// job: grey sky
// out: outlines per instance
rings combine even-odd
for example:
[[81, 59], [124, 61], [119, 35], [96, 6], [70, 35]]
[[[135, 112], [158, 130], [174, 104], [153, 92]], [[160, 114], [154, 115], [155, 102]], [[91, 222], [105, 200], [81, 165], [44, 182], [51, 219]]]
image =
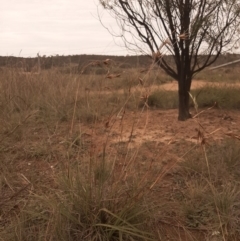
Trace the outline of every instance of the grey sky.
[[[115, 39], [119, 44], [115, 43], [111, 35], [100, 23], [97, 16], [97, 10], [98, 0], [6, 0], [0, 0], [1, 5], [0, 12], [0, 55], [8, 56], [12, 55], [25, 57], [30, 56], [35, 57], [38, 52], [42, 55], [94, 54], [124, 55], [128, 53], [123, 47], [119, 47], [120, 41]], [[100, 13], [104, 15], [103, 20], [106, 25], [116, 26], [115, 21], [100, 9]]]

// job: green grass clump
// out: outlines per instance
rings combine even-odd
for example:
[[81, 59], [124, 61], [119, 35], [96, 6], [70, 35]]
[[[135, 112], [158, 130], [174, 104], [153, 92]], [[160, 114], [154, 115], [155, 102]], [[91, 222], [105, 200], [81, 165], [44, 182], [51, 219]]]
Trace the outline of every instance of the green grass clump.
[[81, 162], [75, 163], [74, 166], [68, 166], [67, 171], [59, 172], [56, 184], [58, 188], [54, 190], [49, 187], [50, 195], [31, 195], [20, 214], [16, 222], [6, 229], [5, 236], [9, 240], [59, 240], [67, 241], [84, 240], [88, 241], [141, 240], [154, 240], [149, 227], [148, 229], [149, 213], [149, 208], [144, 201], [145, 193], [144, 189], [135, 185], [127, 180], [125, 183], [121, 180], [122, 172], [114, 169], [113, 163], [107, 162], [105, 154], [102, 157], [94, 160], [90, 158]]
[[149, 97], [147, 101], [147, 104], [151, 107], [153, 107], [165, 109], [170, 109], [177, 108], [178, 106], [178, 98], [177, 93], [172, 91], [158, 90], [159, 91], [154, 91]]
[[[175, 196], [182, 208], [183, 215], [188, 226], [196, 228], [205, 227], [210, 230], [214, 231], [218, 230], [225, 239], [226, 240], [238, 240], [240, 233], [239, 223], [240, 221], [240, 189], [239, 182], [240, 154], [240, 143], [236, 140], [227, 140], [219, 144], [214, 144], [209, 147], [204, 148], [205, 155], [202, 155], [202, 151], [196, 149], [185, 157], [185, 161], [181, 165], [183, 168], [181, 174], [184, 181], [183, 181], [181, 185], [186, 186], [180, 196]], [[180, 178], [176, 176], [175, 178]]]
[[203, 87], [203, 88], [199, 90], [199, 89], [191, 91], [194, 97], [195, 96], [196, 96], [196, 100], [198, 104], [199, 107], [207, 107], [212, 106], [216, 103], [218, 107], [225, 109], [240, 109], [240, 98], [239, 91], [240, 93], [240, 88], [236, 87], [223, 86], [219, 87], [215, 87], [210, 85], [210, 86]]
[[[191, 95], [196, 98], [197, 103], [199, 108], [210, 107], [215, 105], [220, 108], [227, 109], [240, 109], [240, 90], [237, 86], [236, 88], [227, 86], [217, 86], [219, 87], [209, 85], [200, 89], [192, 90]], [[166, 109], [178, 108], [178, 93], [175, 91], [156, 90], [149, 96], [147, 100], [147, 104], [151, 107]], [[190, 98], [190, 106], [193, 107], [193, 103]], [[140, 107], [144, 104], [140, 103]]]

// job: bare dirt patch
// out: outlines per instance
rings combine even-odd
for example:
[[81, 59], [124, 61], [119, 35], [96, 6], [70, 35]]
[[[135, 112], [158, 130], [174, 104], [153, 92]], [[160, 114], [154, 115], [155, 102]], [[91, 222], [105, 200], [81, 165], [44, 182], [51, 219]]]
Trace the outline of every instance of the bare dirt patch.
[[240, 133], [240, 115], [239, 111], [226, 111], [219, 109], [200, 110], [201, 113], [196, 117], [184, 122], [179, 122], [177, 119], [177, 110], [152, 110], [139, 113], [133, 112], [125, 112], [123, 116], [117, 117], [113, 117], [106, 128], [106, 123], [96, 124], [93, 131], [85, 124], [82, 129], [91, 135], [96, 145], [102, 147], [101, 143], [106, 140], [111, 144], [122, 142], [123, 143], [128, 143], [129, 147], [136, 147], [148, 142], [153, 142], [157, 145], [170, 145], [174, 146], [183, 141], [194, 143], [198, 142], [199, 129], [204, 134], [207, 141], [220, 141], [227, 136], [236, 135], [237, 137]]
[[[236, 110], [223, 110], [219, 108], [200, 109], [197, 114], [194, 109], [192, 110], [193, 118], [184, 122], [178, 122], [177, 117], [178, 113], [177, 109], [165, 110], [156, 109], [140, 111], [128, 111], [121, 113], [93, 126], [89, 127], [89, 125], [83, 124], [82, 128], [93, 141], [100, 151], [102, 148], [102, 143], [107, 142], [111, 147], [120, 142], [125, 143], [131, 148], [138, 147], [146, 143], [154, 142], [156, 146], [161, 145], [161, 146], [170, 145], [173, 149], [183, 141], [196, 144], [199, 140], [199, 130], [203, 133], [207, 141], [220, 141], [229, 136], [239, 136], [240, 132], [240, 112]], [[153, 85], [145, 88], [141, 86], [133, 87], [132, 91], [146, 91], [150, 93], [155, 90], [160, 89], [168, 91], [178, 91], [178, 85], [176, 81], [159, 85]], [[192, 89], [200, 89], [206, 86], [223, 87], [223, 86], [230, 87], [234, 86], [239, 87], [240, 83], [215, 83], [199, 80], [194, 80], [192, 84]], [[112, 93], [112, 90], [101, 91], [101, 93]], [[121, 89], [116, 92], [119, 93], [125, 91]]]
[[[197, 89], [202, 88], [206, 86], [223, 87], [239, 87], [240, 85], [240, 83], [235, 83], [211, 82], [200, 80], [193, 80], [191, 87], [191, 89]], [[160, 86], [158, 87], [168, 91], [177, 91], [178, 89], [178, 83], [175, 81], [174, 81], [170, 83], [166, 83]]]
[[[123, 94], [127, 91], [132, 93], [137, 92], [142, 92], [150, 94], [154, 91], [158, 90], [173, 91], [178, 91], [178, 83], [177, 81], [174, 81], [166, 83], [159, 85], [149, 85], [151, 86], [139, 85], [130, 87], [128, 90], [124, 89], [112, 90], [111, 87], [106, 86], [102, 89], [99, 91], [93, 91], [90, 89], [85, 89], [85, 91], [92, 95], [101, 94], [99, 95], [116, 94]], [[214, 87], [240, 87], [240, 83], [236, 83], [216, 82], [212, 82], [201, 80], [194, 80], [192, 81], [191, 90], [198, 89], [200, 89], [207, 86]], [[112, 81], [117, 81], [116, 79]]]

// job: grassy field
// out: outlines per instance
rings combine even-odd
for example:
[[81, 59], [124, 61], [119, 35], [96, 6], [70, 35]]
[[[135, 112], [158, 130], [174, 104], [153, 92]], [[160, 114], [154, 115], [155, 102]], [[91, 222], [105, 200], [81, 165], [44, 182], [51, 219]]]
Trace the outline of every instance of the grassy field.
[[[154, 69], [146, 70], [139, 68], [122, 68], [120, 64], [114, 64], [99, 62], [92, 62], [82, 68], [82, 73], [76, 73], [71, 67], [43, 70], [39, 73], [30, 73], [14, 68], [5, 67], [1, 69], [0, 82], [0, 205], [0, 241], [33, 241], [38, 240], [67, 241], [84, 240], [88, 241], [137, 240], [188, 240], [214, 240], [235, 241], [240, 240], [240, 132], [231, 133], [223, 138], [209, 141], [206, 136], [204, 123], [197, 117], [212, 108], [229, 113], [223, 118], [231, 118], [231, 111], [238, 113], [240, 106], [240, 89], [238, 85], [217, 87], [209, 84], [200, 89], [192, 90], [192, 109], [196, 112], [197, 134], [195, 142], [183, 139], [179, 141], [174, 140], [158, 142], [153, 139], [142, 139], [139, 145], [133, 143], [140, 121], [146, 136], [149, 128], [149, 112], [174, 109], [177, 117], [177, 91], [165, 91], [160, 87], [165, 83], [171, 83], [172, 79], [159, 70]], [[212, 82], [226, 82], [237, 83], [239, 79], [238, 67], [203, 72], [194, 78]], [[126, 125], [130, 128], [126, 141], [123, 137]], [[229, 121], [229, 125], [239, 126], [240, 122]], [[153, 123], [158, 123], [165, 116], [153, 119]], [[116, 129], [120, 130], [119, 139], [116, 135]], [[211, 121], [212, 116], [206, 116]]]

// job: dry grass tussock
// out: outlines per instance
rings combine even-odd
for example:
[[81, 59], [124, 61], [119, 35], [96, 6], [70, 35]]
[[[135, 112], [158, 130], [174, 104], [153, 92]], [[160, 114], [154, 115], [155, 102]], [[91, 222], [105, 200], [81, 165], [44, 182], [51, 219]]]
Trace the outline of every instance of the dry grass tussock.
[[[36, 74], [25, 75], [13, 69], [4, 69], [0, 78], [0, 120], [1, 124], [0, 137], [0, 240], [18, 241], [51, 240], [84, 240], [88, 241], [111, 240], [229, 240], [238, 241], [240, 236], [240, 187], [239, 183], [240, 157], [240, 149], [239, 134], [235, 133], [218, 142], [207, 137], [204, 125], [199, 117], [210, 110], [198, 110], [199, 103], [193, 96], [195, 111], [200, 114], [193, 120], [197, 123], [196, 142], [172, 139], [168, 142], [145, 139], [148, 134], [151, 105], [160, 108], [160, 101], [167, 109], [171, 104], [174, 96], [164, 102], [165, 97], [158, 100], [150, 90], [152, 85], [158, 85], [170, 80], [161, 72], [150, 68], [146, 71], [131, 69], [122, 69], [109, 59], [104, 62], [89, 63], [84, 69], [82, 74], [70, 73], [66, 74], [57, 68]], [[87, 68], [99, 67], [104, 68], [104, 74], [83, 74]], [[134, 146], [135, 132], [142, 129], [141, 143]], [[206, 106], [213, 105], [210, 100]], [[129, 118], [131, 112], [133, 117]]]

